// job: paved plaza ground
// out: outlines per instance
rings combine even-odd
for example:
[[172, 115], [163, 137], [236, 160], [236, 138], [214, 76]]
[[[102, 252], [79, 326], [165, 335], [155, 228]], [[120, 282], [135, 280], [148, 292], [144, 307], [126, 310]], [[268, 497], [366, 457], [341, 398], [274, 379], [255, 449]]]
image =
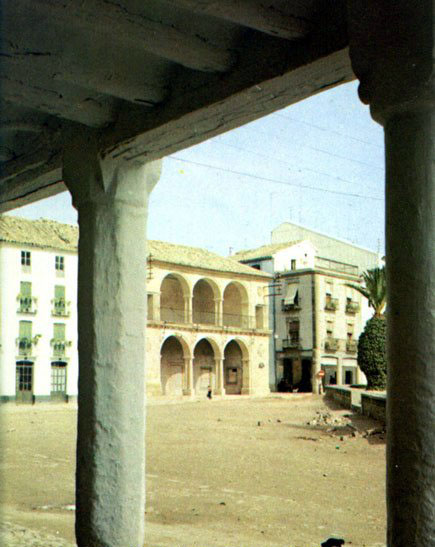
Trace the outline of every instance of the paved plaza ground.
[[[320, 396], [294, 395], [257, 399], [246, 398], [192, 402], [155, 402], [148, 407], [147, 428], [147, 547], [316, 547], [329, 536], [342, 537], [353, 547], [379, 547], [385, 545], [385, 443], [383, 436], [375, 435], [365, 437], [354, 432], [376, 427], [376, 423], [356, 415], [350, 418], [351, 428], [340, 423], [334, 428], [330, 424], [348, 412], [327, 407]], [[1, 434], [3, 442], [2, 463], [3, 544], [12, 547], [69, 547], [74, 544], [74, 482], [76, 410], [73, 405], [42, 405], [30, 407], [7, 404], [2, 409]], [[327, 415], [329, 424], [307, 425], [311, 420]]]

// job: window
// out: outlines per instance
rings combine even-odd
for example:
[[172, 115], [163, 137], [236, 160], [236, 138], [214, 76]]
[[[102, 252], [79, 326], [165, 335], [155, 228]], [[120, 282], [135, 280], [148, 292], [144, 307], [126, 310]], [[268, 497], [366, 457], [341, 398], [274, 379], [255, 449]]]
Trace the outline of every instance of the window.
[[32, 346], [32, 321], [19, 321], [19, 336], [18, 340], [19, 354], [24, 355], [30, 353]]
[[54, 298], [53, 302], [54, 306], [53, 311], [52, 310], [53, 315], [64, 316], [68, 315], [65, 297], [65, 286], [55, 285], [54, 292]]
[[299, 341], [299, 321], [290, 321], [289, 324], [289, 334], [290, 340], [292, 344], [297, 344]]
[[32, 310], [33, 299], [32, 298], [32, 291], [31, 282], [20, 282], [20, 293], [18, 297], [19, 301], [19, 309], [18, 311], [23, 313], [26, 312], [30, 313]]
[[53, 338], [56, 340], [65, 340], [65, 329], [66, 327], [64, 323], [54, 323], [53, 328]]
[[333, 336], [333, 331], [334, 327], [333, 322], [328, 321], [327, 323], [326, 330], [327, 337], [329, 338]]
[[252, 264], [251, 267], [258, 270], [261, 270], [261, 265], [259, 264]]
[[55, 256], [55, 270], [58, 271], [63, 272], [65, 268], [64, 259], [64, 257], [62, 256]]
[[65, 324], [61, 323], [54, 323], [53, 328], [53, 338], [51, 342], [53, 349], [53, 356], [56, 358], [63, 358], [65, 355], [66, 342], [65, 337]]
[[296, 259], [291, 259], [291, 270], [296, 270]]
[[21, 251], [21, 265], [25, 267], [30, 267], [31, 265], [31, 255], [30, 251]]

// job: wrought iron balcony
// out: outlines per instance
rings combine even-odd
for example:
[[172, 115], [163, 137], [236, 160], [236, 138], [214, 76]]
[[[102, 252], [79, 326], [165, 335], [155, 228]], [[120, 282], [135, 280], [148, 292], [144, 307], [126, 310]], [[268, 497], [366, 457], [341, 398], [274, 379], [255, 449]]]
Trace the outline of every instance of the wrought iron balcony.
[[65, 298], [61, 297], [60, 298], [56, 298], [52, 300], [53, 307], [52, 312], [52, 316], [69, 317], [70, 315], [70, 301], [66, 301]]
[[324, 346], [326, 351], [334, 352], [338, 350], [339, 348], [339, 341], [337, 338], [329, 337], [325, 339], [325, 341]]
[[328, 311], [335, 311], [337, 310], [339, 306], [339, 302], [337, 298], [331, 298], [326, 300], [324, 309]]
[[71, 346], [71, 341], [63, 340], [65, 339], [51, 339], [50, 343], [53, 349], [53, 357], [58, 358], [65, 357], [66, 352], [66, 348]]
[[282, 340], [282, 346], [283, 350], [288, 349], [300, 349], [300, 339], [298, 338], [288, 338]]
[[348, 340], [346, 343], [346, 352], [349, 353], [357, 353], [358, 345], [357, 341], [355, 340]]
[[358, 302], [354, 301], [348, 301], [346, 304], [346, 313], [351, 314], [355, 314], [360, 310], [360, 306]]
[[36, 308], [37, 298], [32, 296], [26, 296], [19, 294], [17, 297], [18, 303], [19, 301], [19, 306], [17, 312], [19, 313], [36, 314], [37, 309]]
[[20, 336], [16, 339], [16, 343], [18, 347], [18, 351], [19, 355], [23, 356], [30, 355], [32, 352], [33, 346], [37, 344], [39, 339], [42, 335], [37, 335], [32, 338]]
[[299, 311], [301, 308], [301, 301], [300, 297], [297, 301], [293, 302], [287, 302], [286, 303], [284, 299], [281, 300], [281, 308], [283, 312], [295, 311]]

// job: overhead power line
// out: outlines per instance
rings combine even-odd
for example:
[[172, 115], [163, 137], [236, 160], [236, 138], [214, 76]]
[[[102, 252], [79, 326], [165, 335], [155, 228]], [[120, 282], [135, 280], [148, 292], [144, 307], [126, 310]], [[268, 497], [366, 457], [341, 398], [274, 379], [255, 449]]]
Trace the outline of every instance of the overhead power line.
[[198, 166], [216, 170], [240, 176], [248, 177], [256, 180], [260, 180], [281, 185], [294, 187], [327, 193], [352, 197], [377, 201], [382, 201], [382, 198], [373, 196], [356, 194], [357, 193], [350, 193], [332, 190], [324, 189], [310, 185], [298, 184], [260, 176], [241, 171], [232, 170], [227, 168], [219, 167], [208, 164], [184, 159], [173, 155], [168, 157], [169, 159]]
[[377, 145], [365, 140], [345, 134], [341, 133], [337, 131], [304, 121], [277, 113], [273, 113], [270, 115], [282, 118], [314, 128], [329, 133], [333, 133], [346, 138], [352, 140], [377, 148]]

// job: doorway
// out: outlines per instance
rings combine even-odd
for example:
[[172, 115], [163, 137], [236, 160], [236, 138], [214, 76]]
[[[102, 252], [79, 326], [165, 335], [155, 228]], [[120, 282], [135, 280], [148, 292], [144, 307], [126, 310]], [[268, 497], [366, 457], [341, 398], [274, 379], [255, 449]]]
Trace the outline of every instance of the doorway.
[[51, 391], [50, 396], [51, 400], [60, 402], [67, 400], [67, 363], [64, 361], [53, 361], [51, 364]]
[[33, 391], [33, 362], [24, 360], [16, 362], [16, 403], [30, 404], [34, 402]]

